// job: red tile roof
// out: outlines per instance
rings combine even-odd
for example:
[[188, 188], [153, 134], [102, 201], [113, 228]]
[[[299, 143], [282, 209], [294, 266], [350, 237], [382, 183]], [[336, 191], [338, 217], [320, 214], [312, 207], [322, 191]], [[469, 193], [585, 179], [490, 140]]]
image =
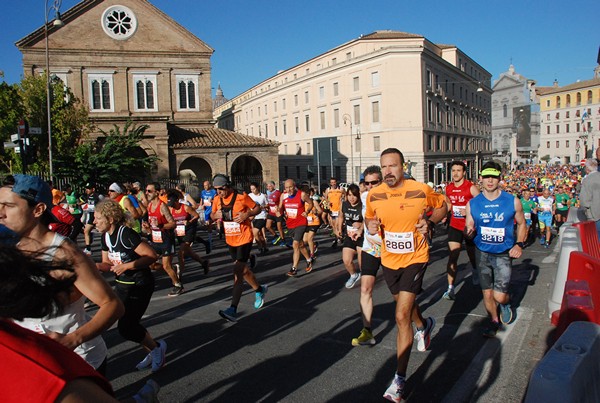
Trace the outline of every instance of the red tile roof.
[[170, 142], [173, 148], [177, 149], [192, 148], [216, 148], [239, 147], [277, 147], [281, 143], [260, 137], [243, 135], [239, 133], [222, 129], [209, 127], [187, 128], [183, 128], [175, 126], [171, 126], [169, 132]]

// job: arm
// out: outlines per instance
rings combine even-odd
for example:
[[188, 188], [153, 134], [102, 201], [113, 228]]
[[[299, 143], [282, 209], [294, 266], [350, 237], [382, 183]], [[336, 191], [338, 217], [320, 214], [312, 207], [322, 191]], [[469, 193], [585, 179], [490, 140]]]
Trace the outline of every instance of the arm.
[[480, 191], [478, 187], [474, 185], [472, 185], [470, 189], [470, 191], [473, 197], [475, 197], [480, 194]]
[[131, 214], [134, 219], [136, 219], [140, 218], [140, 215], [138, 211], [133, 205], [131, 201], [129, 199], [127, 195], [124, 195], [125, 200], [123, 204], [126, 210]]
[[103, 272], [109, 272], [112, 266], [112, 264], [110, 261], [108, 257], [108, 251], [103, 250], [102, 253], [102, 258], [100, 263], [96, 263], [96, 265], [97, 269]]
[[475, 233], [476, 229], [475, 226], [475, 222], [471, 214], [470, 209], [470, 202], [468, 202], [466, 206], [466, 210], [465, 215], [466, 213], [465, 222], [465, 229], [464, 231], [465, 235], [468, 239], [472, 239], [475, 237]]
[[[517, 223], [517, 244], [525, 241], [527, 237], [527, 229], [526, 222], [524, 216], [522, 205], [516, 198], [514, 202], [515, 210], [515, 219]], [[522, 253], [522, 248], [516, 244], [511, 248], [509, 252], [509, 256], [513, 258], [519, 258]]]
[[73, 332], [65, 335], [52, 332], [47, 335], [64, 345], [68, 348], [73, 349], [82, 343], [100, 335], [113, 325], [124, 314], [124, 308], [122, 303], [115, 293], [101, 276], [91, 260], [80, 251], [70, 242], [64, 242], [62, 246], [57, 252], [57, 257], [72, 262], [77, 278], [75, 282], [75, 286], [80, 293], [85, 296], [99, 307], [98, 310], [91, 320]]
[[303, 214], [303, 216], [307, 216], [309, 211], [312, 210], [314, 204], [313, 201], [307, 193], [303, 192], [301, 194], [301, 198], [304, 202], [308, 204], [308, 208]]
[[194, 207], [186, 206], [185, 205], [185, 209], [188, 214], [190, 214], [191, 218], [189, 221], [189, 223], [193, 223], [198, 221], [199, 219], [199, 215]]
[[[252, 208], [245, 211], [240, 212], [235, 218], [234, 216], [234, 221], [238, 223], [241, 223], [247, 220], [249, 217], [254, 216], [260, 213], [261, 208], [259, 204], [254, 203], [254, 205]], [[249, 200], [254, 201], [247, 196]]]
[[166, 218], [167, 222], [167, 223], [163, 225], [163, 229], [167, 230], [175, 228], [176, 224], [171, 214], [167, 205], [163, 203], [160, 205], [161, 210], [161, 214]]
[[189, 203], [191, 207], [195, 210], [198, 208], [198, 203], [191, 197], [192, 196], [188, 194], [185, 196], [185, 200]]

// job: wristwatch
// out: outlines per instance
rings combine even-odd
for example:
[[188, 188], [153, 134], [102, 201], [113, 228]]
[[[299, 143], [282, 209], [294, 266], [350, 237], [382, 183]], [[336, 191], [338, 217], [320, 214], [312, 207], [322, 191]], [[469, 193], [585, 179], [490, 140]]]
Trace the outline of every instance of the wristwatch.
[[524, 242], [516, 242], [515, 245], [519, 246], [522, 250], [524, 247]]

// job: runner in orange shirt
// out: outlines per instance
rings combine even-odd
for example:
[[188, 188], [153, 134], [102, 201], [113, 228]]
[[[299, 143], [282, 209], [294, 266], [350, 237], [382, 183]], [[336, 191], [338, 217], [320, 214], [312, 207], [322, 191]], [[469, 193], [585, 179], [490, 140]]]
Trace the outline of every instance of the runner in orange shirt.
[[251, 223], [249, 217], [257, 215], [261, 209], [246, 193], [240, 193], [232, 187], [228, 177], [218, 173], [213, 179], [213, 187], [217, 191], [217, 195], [213, 200], [211, 216], [211, 220], [222, 220], [224, 228], [226, 242], [229, 247], [230, 256], [234, 259], [234, 280], [232, 301], [230, 307], [219, 311], [219, 315], [230, 322], [237, 322], [237, 307], [241, 298], [244, 280], [255, 290], [255, 309], [261, 308], [264, 303], [264, 298], [268, 289], [266, 284], [260, 285], [257, 281], [253, 273], [247, 264], [253, 244], [253, 237]]
[[338, 245], [338, 241], [342, 239], [342, 220], [341, 210], [344, 193], [344, 190], [338, 187], [337, 179], [332, 177], [330, 180], [330, 187], [326, 189], [324, 196], [328, 204], [330, 212], [329, 219], [335, 238], [332, 244], [332, 248]]
[[[381, 232], [382, 240], [381, 262], [385, 280], [396, 302], [395, 318], [398, 330], [397, 341], [397, 370], [393, 381], [384, 394], [386, 399], [396, 402], [401, 401], [404, 388], [407, 369], [413, 340], [417, 339], [417, 349], [422, 352], [427, 349], [435, 322], [433, 318], [423, 319], [415, 297], [421, 290], [423, 278], [429, 259], [429, 249], [427, 239], [429, 228], [439, 222], [446, 216], [447, 208], [443, 195], [435, 192], [426, 184], [404, 179], [404, 157], [398, 149], [388, 148], [382, 152], [380, 162], [384, 183], [370, 190], [367, 196], [367, 205], [365, 215], [366, 229], [371, 236]], [[427, 221], [423, 215], [428, 209], [434, 209], [431, 216]], [[417, 331], [413, 334], [411, 322], [415, 323]]]

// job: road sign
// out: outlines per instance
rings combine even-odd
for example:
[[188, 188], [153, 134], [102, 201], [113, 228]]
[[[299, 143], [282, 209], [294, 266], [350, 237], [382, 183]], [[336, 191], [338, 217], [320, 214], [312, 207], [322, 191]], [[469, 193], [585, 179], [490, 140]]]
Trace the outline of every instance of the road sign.
[[17, 142], [19, 141], [19, 134], [11, 134], [11, 141], [16, 143]]
[[18, 148], [19, 146], [18, 144], [11, 142], [4, 142], [4, 148], [7, 149], [14, 148]]
[[580, 161], [580, 165], [582, 166], [585, 166], [586, 160], [587, 159], [583, 159]]
[[40, 135], [42, 134], [42, 130], [41, 127], [30, 127], [29, 130], [29, 134], [33, 134]]

